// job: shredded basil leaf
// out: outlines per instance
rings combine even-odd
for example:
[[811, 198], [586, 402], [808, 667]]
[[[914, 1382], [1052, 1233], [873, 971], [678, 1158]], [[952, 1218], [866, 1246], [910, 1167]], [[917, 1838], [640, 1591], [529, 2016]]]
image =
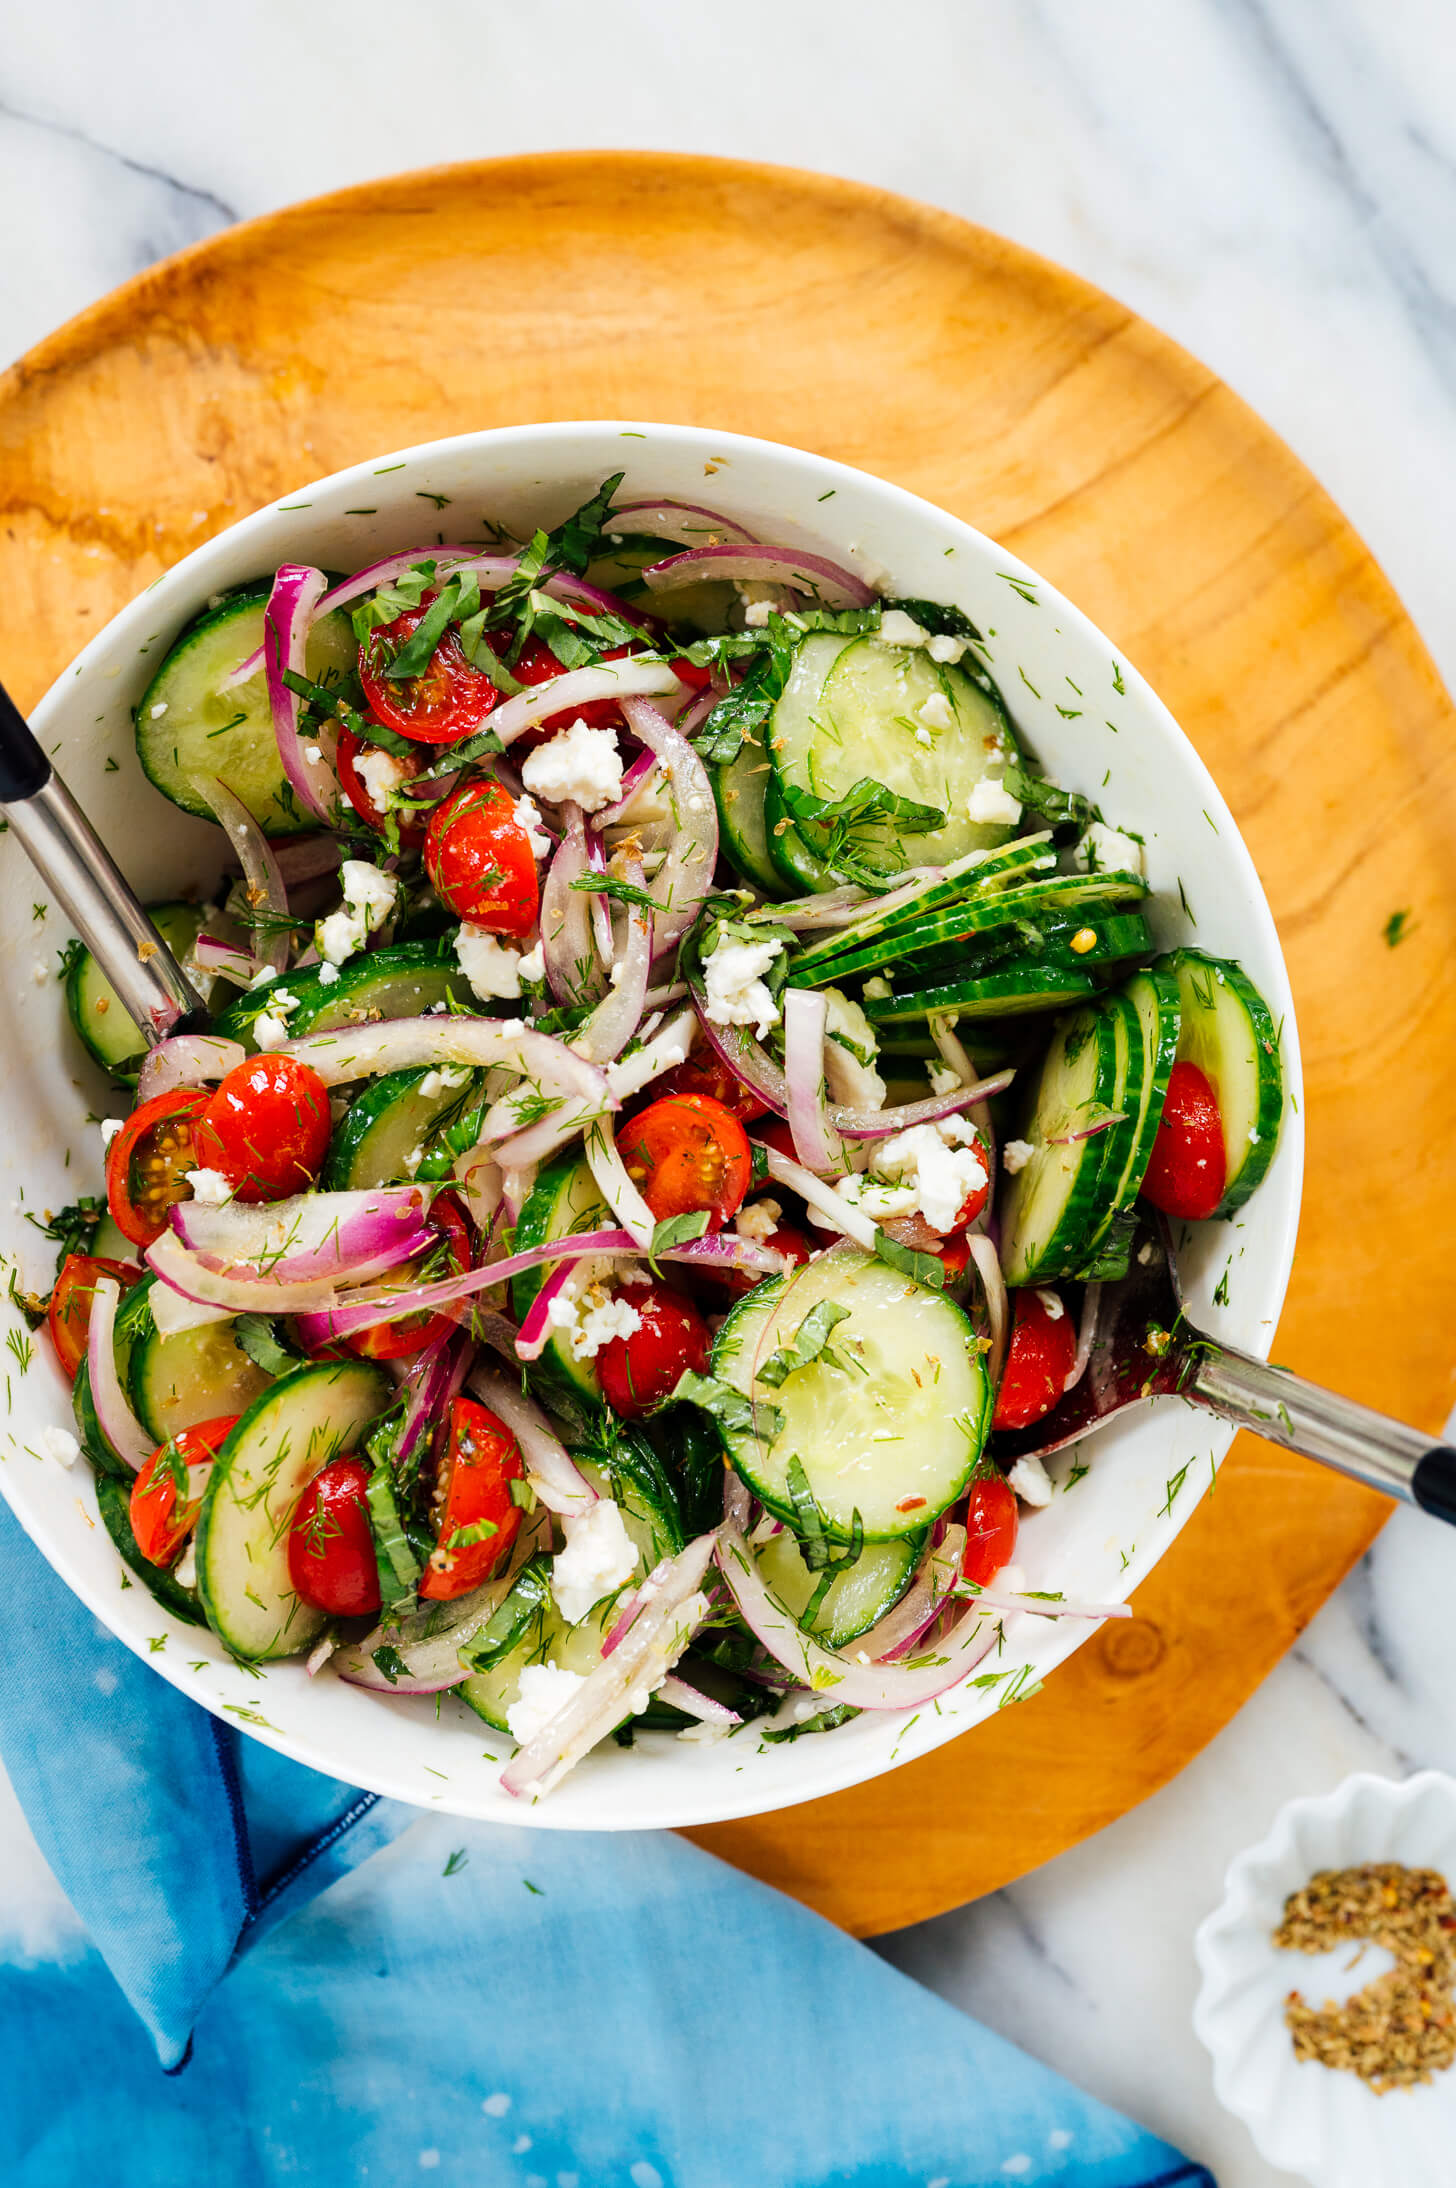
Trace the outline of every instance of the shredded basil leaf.
[[755, 1379], [779, 1389], [792, 1373], [822, 1358], [835, 1365], [842, 1365], [829, 1349], [829, 1339], [836, 1326], [848, 1317], [849, 1309], [829, 1300], [820, 1300], [804, 1317], [800, 1323], [791, 1346], [777, 1348], [757, 1371]]
[[299, 1358], [280, 1343], [268, 1318], [260, 1314], [241, 1314], [235, 1318], [233, 1326], [238, 1343], [249, 1359], [269, 1374], [277, 1376], [289, 1372], [299, 1364]]
[[1098, 806], [1082, 794], [1064, 790], [1013, 762], [1005, 768], [1002, 780], [1006, 791], [1020, 802], [1024, 809], [1036, 814], [1054, 827], [1066, 826], [1082, 829], [1103, 818]]
[[695, 1405], [712, 1416], [728, 1432], [750, 1434], [771, 1443], [782, 1430], [785, 1418], [780, 1408], [763, 1401], [754, 1401], [730, 1386], [711, 1376], [701, 1376], [688, 1369], [681, 1375], [671, 1395], [671, 1402], [683, 1402]]
[[922, 1252], [904, 1245], [894, 1239], [882, 1228], [876, 1228], [875, 1253], [879, 1259], [930, 1289], [944, 1290], [945, 1270], [943, 1261], [936, 1255]]

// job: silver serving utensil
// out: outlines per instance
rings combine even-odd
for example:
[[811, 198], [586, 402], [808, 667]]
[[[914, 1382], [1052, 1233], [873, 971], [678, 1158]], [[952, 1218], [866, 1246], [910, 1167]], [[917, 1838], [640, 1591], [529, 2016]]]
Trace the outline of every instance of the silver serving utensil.
[[54, 770], [22, 714], [0, 684], [0, 803], [12, 832], [88, 947], [149, 1047], [177, 1033], [195, 1030], [207, 1023], [201, 1001], [99, 837]]
[[1046, 1457], [1126, 1409], [1151, 1397], [1172, 1395], [1436, 1516], [1456, 1525], [1456, 1451], [1398, 1422], [1206, 1335], [1187, 1319], [1166, 1220], [1141, 1210], [1127, 1277], [1100, 1285], [1090, 1358], [1080, 1380], [1045, 1418], [1025, 1430], [996, 1432], [992, 1452], [1005, 1465], [1027, 1455]]

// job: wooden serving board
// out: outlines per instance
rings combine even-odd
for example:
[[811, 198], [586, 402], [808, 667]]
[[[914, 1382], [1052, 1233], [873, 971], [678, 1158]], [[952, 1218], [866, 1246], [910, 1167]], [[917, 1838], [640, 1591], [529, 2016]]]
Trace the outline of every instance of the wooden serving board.
[[[1451, 1405], [1455, 1348], [1441, 1311], [1456, 1213], [1447, 1095], [1456, 958], [1456, 722], [1433, 668], [1379, 569], [1310, 475], [1243, 404], [1176, 345], [1073, 276], [955, 218], [870, 189], [796, 172], [676, 156], [590, 153], [470, 165], [368, 185], [233, 230], [144, 274], [46, 341], [0, 382], [0, 569], [6, 680], [29, 703], [113, 611], [204, 536], [306, 479], [410, 443], [473, 428], [552, 418], [626, 417], [719, 426], [805, 446], [900, 482], [1000, 538], [1078, 602], [1149, 677], [1201, 750], [1238, 818], [1266, 884], [1289, 958], [1305, 1051], [1309, 1145], [1303, 1233], [1277, 1353], [1294, 1367], [1434, 1430]], [[874, 1784], [811, 1805], [692, 1836], [860, 1933], [877, 1933], [976, 1897], [1055, 1855], [1161, 1786], [1229, 1720], [1380, 1527], [1382, 1500], [1244, 1438], [1203, 1506], [1136, 1600], [1134, 1622], [1107, 1627], [1030, 1703]], [[1391, 950], [1381, 932], [1393, 910], [1409, 909], [1410, 938]]]

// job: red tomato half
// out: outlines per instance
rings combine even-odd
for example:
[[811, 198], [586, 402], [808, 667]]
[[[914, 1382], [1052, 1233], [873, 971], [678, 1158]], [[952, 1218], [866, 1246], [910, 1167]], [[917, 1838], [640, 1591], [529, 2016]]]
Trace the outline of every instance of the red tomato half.
[[741, 1207], [752, 1180], [752, 1156], [742, 1124], [726, 1107], [706, 1094], [682, 1094], [656, 1100], [624, 1126], [617, 1143], [624, 1165], [657, 1221], [702, 1210], [708, 1212], [710, 1232], [718, 1230]]
[[66, 1257], [50, 1297], [47, 1312], [47, 1328], [64, 1372], [74, 1380], [86, 1351], [92, 1303], [97, 1280], [103, 1277], [115, 1278], [124, 1294], [138, 1279], [142, 1271], [136, 1266], [104, 1258], [71, 1254]]
[[1019, 1524], [1019, 1512], [1015, 1494], [1004, 1479], [996, 1475], [975, 1482], [970, 1490], [966, 1514], [966, 1542], [962, 1560], [962, 1577], [977, 1586], [988, 1586], [1014, 1556]]
[[786, 1119], [775, 1115], [765, 1115], [755, 1122], [753, 1138], [791, 1161], [798, 1162], [791, 1129]]
[[1188, 1220], [1211, 1218], [1223, 1197], [1226, 1173], [1226, 1153], [1219, 1105], [1207, 1078], [1197, 1066], [1181, 1061], [1173, 1064], [1161, 1119], [1140, 1196], [1172, 1217]]
[[214, 1169], [227, 1179], [240, 1203], [268, 1202], [304, 1191], [314, 1183], [327, 1153], [332, 1124], [326, 1084], [311, 1067], [285, 1055], [260, 1054], [233, 1068], [221, 1081], [193, 1126], [196, 1167]]
[[494, 780], [479, 780], [462, 787], [435, 809], [429, 824], [424, 855], [430, 880], [442, 900], [460, 919], [499, 935], [522, 938], [535, 926], [539, 909], [539, 886], [535, 856], [508, 792]]
[[448, 626], [423, 674], [398, 681], [387, 674], [389, 664], [422, 622], [436, 594], [427, 591], [417, 609], [406, 610], [392, 622], [371, 632], [360, 654], [359, 673], [370, 710], [381, 723], [412, 739], [426, 743], [455, 744], [479, 730], [501, 695], [484, 670], [471, 665], [465, 658], [456, 626]]
[[155, 1241], [166, 1227], [169, 1209], [192, 1194], [185, 1173], [200, 1166], [194, 1144], [194, 1125], [211, 1098], [200, 1089], [179, 1089], [150, 1098], [136, 1109], [110, 1144], [106, 1167], [108, 1206], [113, 1219], [131, 1243], [145, 1247]]
[[331, 1460], [306, 1486], [296, 1506], [290, 1529], [288, 1550], [289, 1578], [296, 1593], [311, 1607], [339, 1617], [370, 1616], [382, 1606], [377, 1564], [366, 1498], [369, 1469], [353, 1454]]
[[[770, 1249], [787, 1257], [797, 1266], [803, 1266], [811, 1257], [814, 1250], [805, 1234], [794, 1226], [780, 1225], [769, 1236], [765, 1242]], [[759, 1273], [737, 1269], [724, 1272], [722, 1280], [731, 1294], [736, 1297], [742, 1296], [765, 1279]]]
[[458, 1397], [452, 1401], [441, 1435], [436, 1478], [435, 1507], [439, 1528], [437, 1545], [431, 1555], [418, 1593], [428, 1600], [452, 1600], [480, 1586], [507, 1554], [518, 1532], [524, 1514], [512, 1495], [512, 1484], [524, 1480], [524, 1460], [514, 1435], [494, 1413], [474, 1399]]
[[1011, 1293], [1014, 1309], [1013, 1325], [992, 1424], [994, 1429], [1023, 1429], [1044, 1418], [1060, 1399], [1076, 1356], [1076, 1328], [1057, 1292], [1027, 1287]]
[[159, 1447], [140, 1469], [132, 1485], [129, 1512], [132, 1531], [142, 1555], [155, 1565], [168, 1566], [177, 1558], [201, 1511], [201, 1487], [188, 1479], [192, 1468], [208, 1469], [239, 1416], [220, 1417], [192, 1426]]
[[[352, 808], [368, 826], [382, 834], [386, 815], [373, 801], [358, 769], [358, 760], [378, 748], [356, 737], [344, 726], [338, 734], [336, 761], [340, 784]], [[429, 816], [423, 812], [412, 814], [401, 812], [395, 815], [401, 846], [417, 846], [424, 842]], [[412, 780], [421, 770], [423, 758], [390, 755]]]
[[708, 1047], [704, 1045], [657, 1082], [657, 1096], [697, 1094], [712, 1098], [744, 1124], [765, 1117], [767, 1108]]
[[[472, 1227], [461, 1202], [453, 1192], [438, 1193], [431, 1207], [429, 1221], [441, 1235], [444, 1248], [443, 1263], [426, 1269], [426, 1264], [437, 1260], [438, 1249], [389, 1273], [378, 1281], [379, 1290], [408, 1291], [472, 1267], [474, 1246]], [[342, 1341], [355, 1353], [372, 1359], [399, 1359], [411, 1357], [449, 1332], [455, 1323], [449, 1314], [417, 1312], [390, 1323], [383, 1323], [348, 1336]]]
[[622, 1295], [641, 1317], [641, 1327], [626, 1337], [613, 1338], [596, 1356], [598, 1378], [605, 1400], [617, 1414], [630, 1419], [644, 1416], [669, 1397], [684, 1371], [705, 1372], [711, 1351], [711, 1335], [700, 1313], [683, 1294], [666, 1285], [654, 1283], [650, 1288], [631, 1286]]

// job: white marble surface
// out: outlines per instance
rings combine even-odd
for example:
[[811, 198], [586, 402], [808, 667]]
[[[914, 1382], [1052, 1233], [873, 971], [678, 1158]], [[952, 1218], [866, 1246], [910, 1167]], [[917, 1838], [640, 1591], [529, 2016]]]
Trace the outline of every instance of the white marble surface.
[[[51, 0], [7, 15], [0, 84], [0, 355], [9, 357], [159, 254], [289, 200], [397, 168], [530, 148], [638, 144], [758, 157], [845, 173], [939, 202], [1035, 247], [1124, 298], [1210, 363], [1268, 418], [1332, 490], [1385, 563], [1449, 679], [1456, 674], [1456, 541], [1443, 482], [1456, 475], [1456, 50], [1449, 0], [951, 0], [843, 0], [832, 10], [772, 1], [538, 1], [537, 6], [277, 0]], [[1456, 1767], [1456, 1730], [1444, 1682], [1452, 1549], [1444, 1533], [1402, 1515], [1236, 1722], [1172, 1785], [1143, 1808], [1010, 1891], [885, 1943], [897, 1963], [1207, 2161], [1224, 2188], [1273, 2188], [1242, 2126], [1220, 2115], [1190, 2023], [1193, 1927], [1218, 1897], [1223, 1868], [1290, 1794], [1328, 1789], [1352, 1768]], [[0, 1949], [62, 1952], [72, 1921], [12, 1809], [0, 1807]]]

